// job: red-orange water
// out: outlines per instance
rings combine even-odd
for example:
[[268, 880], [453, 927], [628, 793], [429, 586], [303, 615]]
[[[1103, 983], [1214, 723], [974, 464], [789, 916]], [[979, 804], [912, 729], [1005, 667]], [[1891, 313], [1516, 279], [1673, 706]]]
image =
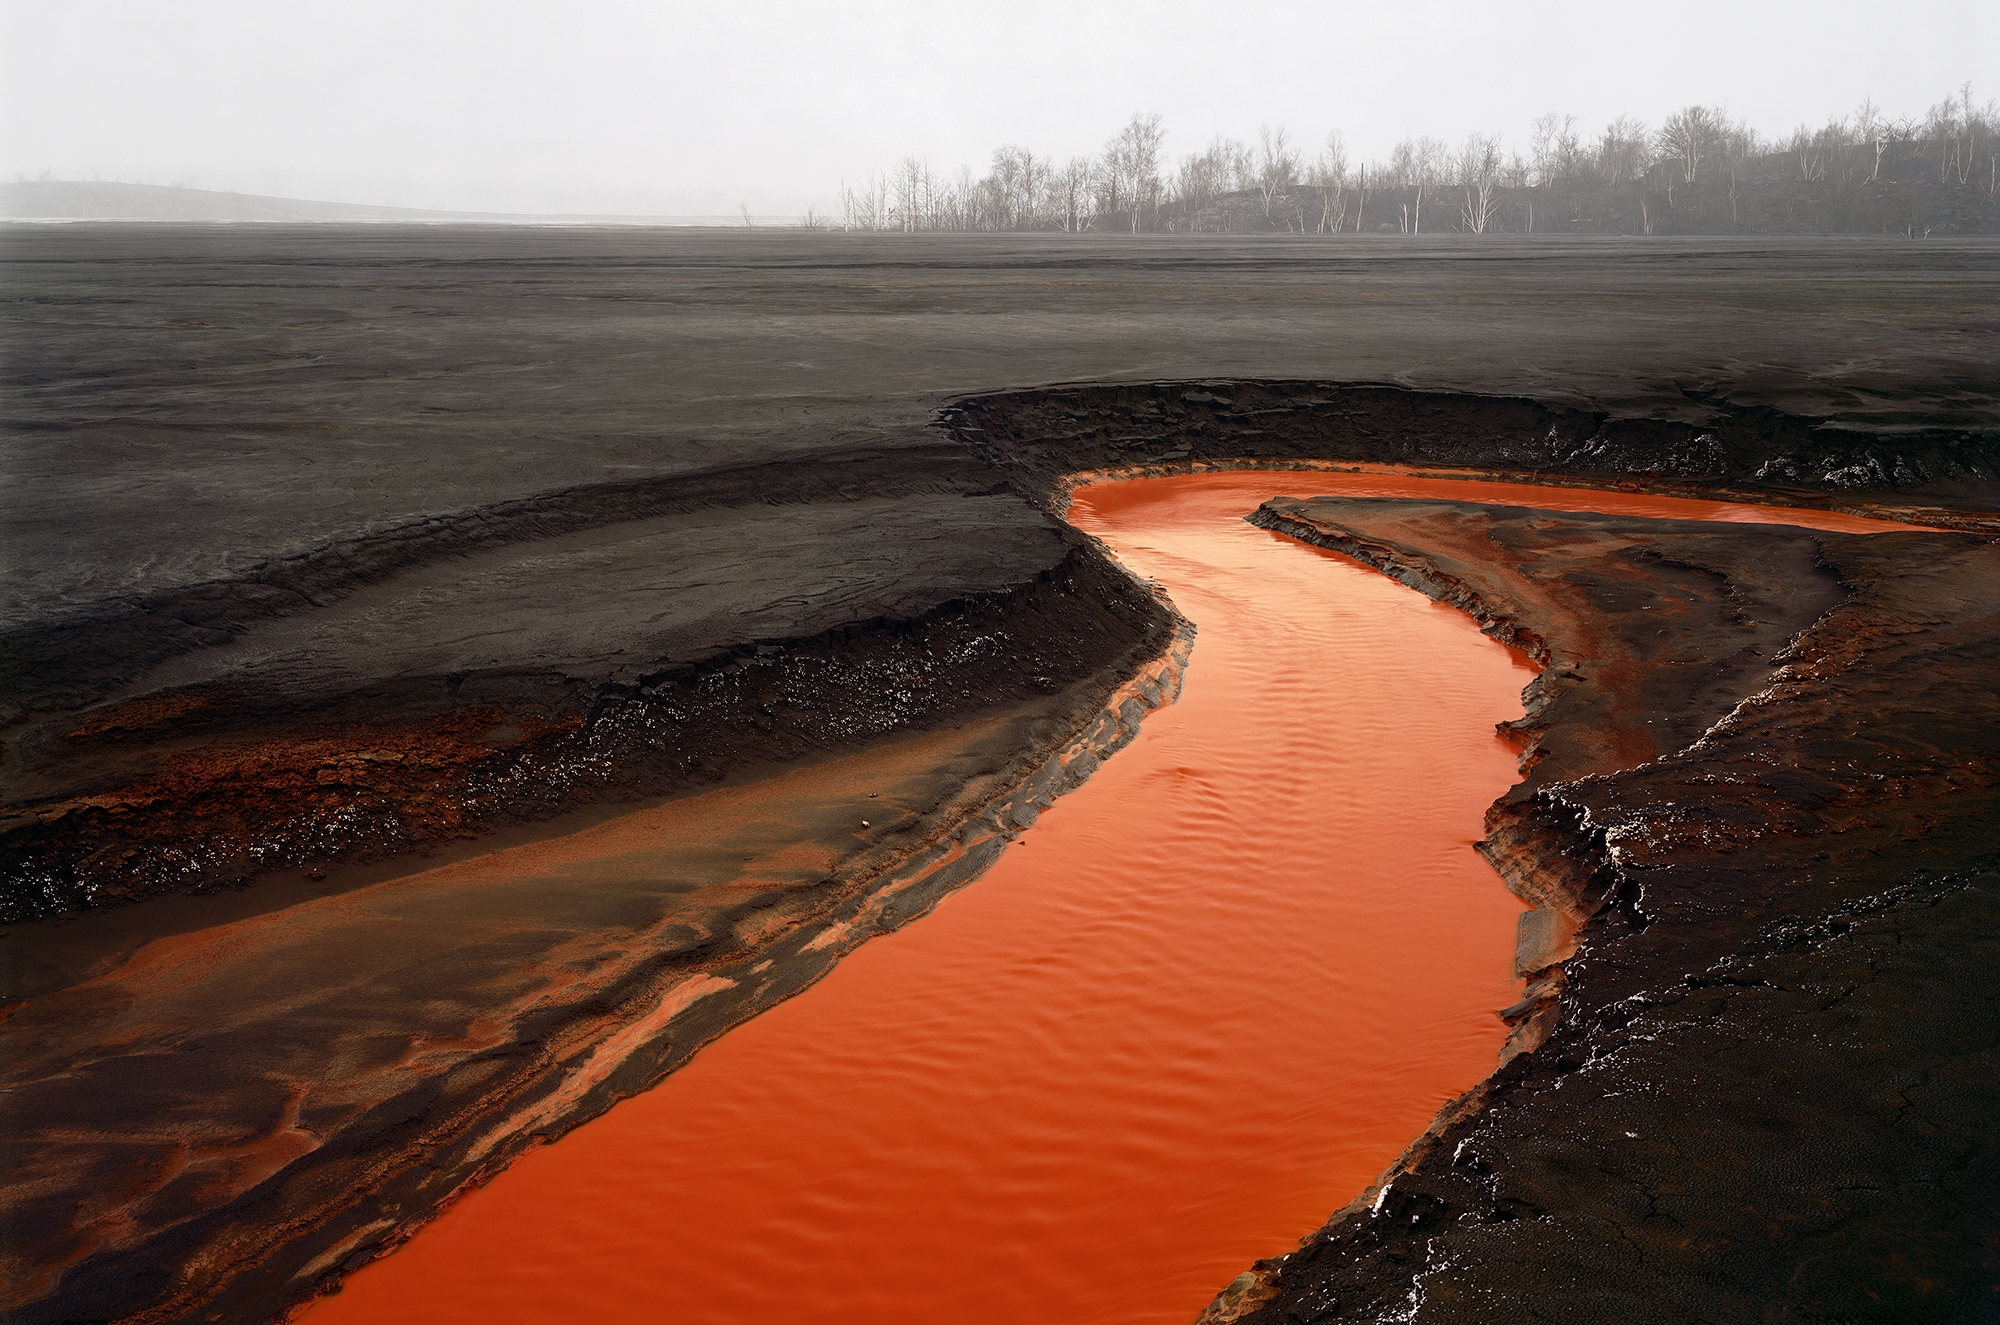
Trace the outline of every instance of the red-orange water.
[[[1790, 513], [1679, 500], [1377, 475], [1237, 473], [1100, 485], [1079, 491], [1070, 518], [1107, 541], [1133, 571], [1159, 579], [1201, 631], [1182, 696], [1083, 788], [1062, 801], [983, 878], [925, 919], [854, 954], [815, 988], [727, 1035], [660, 1087], [519, 1163], [312, 1313], [312, 1323], [811, 1325], [1181, 1325], [1252, 1259], [1286, 1250], [1381, 1171], [1445, 1100], [1487, 1074], [1500, 1043], [1517, 904], [1472, 850], [1485, 806], [1514, 779], [1513, 757], [1492, 724], [1516, 715], [1529, 668], [1458, 614], [1345, 559], [1245, 525], [1239, 517], [1272, 494], [1430, 496], [1659, 516], [1809, 522]], [[1851, 517], [1802, 512], [1823, 527], [1883, 529]]]

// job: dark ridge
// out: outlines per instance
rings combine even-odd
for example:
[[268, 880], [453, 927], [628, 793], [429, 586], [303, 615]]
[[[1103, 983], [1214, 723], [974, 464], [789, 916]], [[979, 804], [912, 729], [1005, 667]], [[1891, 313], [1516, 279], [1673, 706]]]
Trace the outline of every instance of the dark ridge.
[[408, 569], [480, 551], [654, 516], [752, 504], [782, 505], [928, 493], [979, 492], [993, 488], [995, 477], [960, 449], [940, 441], [916, 446], [828, 449], [777, 465], [764, 463], [569, 488], [425, 520], [336, 542], [306, 554], [272, 560], [241, 576], [195, 584], [167, 592], [115, 598], [66, 613], [62, 619], [22, 626], [0, 635], [0, 692], [15, 709], [78, 708], [97, 700], [173, 656], [227, 641], [255, 621], [306, 613]]
[[[396, 725], [315, 722], [310, 709], [247, 760], [240, 743], [182, 754], [149, 780], [0, 821], [0, 920], [9, 923], [164, 895], [247, 885], [263, 872], [330, 860], [377, 858], [558, 813], [581, 803], [626, 800], [706, 785], [746, 767], [786, 763], [899, 730], [946, 726], [954, 715], [1054, 694], [1161, 645], [1170, 619], [1150, 594], [1074, 535], [1058, 564], [1004, 591], [953, 598], [915, 617], [858, 621], [811, 637], [749, 641], [719, 659], [588, 686], [559, 674], [545, 677], [551, 700], [531, 716], [474, 701], [432, 719]], [[522, 734], [497, 750], [481, 740], [481, 732], [510, 724]]]
[[1292, 381], [1189, 381], [1113, 386], [1079, 386], [964, 397], [942, 412], [943, 426], [1025, 488], [1048, 492], [1067, 474], [1085, 470], [1237, 460], [1309, 460], [1504, 472], [1539, 481], [1591, 481], [1788, 504], [1837, 505], [1841, 498], [1908, 501], [1989, 512], [2000, 500], [2000, 434], [1979, 426], [1867, 432], [1766, 408], [1738, 406], [1710, 393], [1683, 392], [1715, 415], [1707, 425], [1625, 418], [1517, 398], [1417, 391], [1394, 386]]

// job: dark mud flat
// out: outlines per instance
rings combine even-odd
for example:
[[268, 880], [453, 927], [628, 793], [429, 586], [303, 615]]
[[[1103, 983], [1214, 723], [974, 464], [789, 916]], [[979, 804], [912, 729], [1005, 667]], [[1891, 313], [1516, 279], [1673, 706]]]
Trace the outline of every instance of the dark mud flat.
[[1490, 811], [1484, 852], [1527, 902], [1516, 968], [1528, 981], [1506, 1063], [1366, 1194], [1291, 1254], [1261, 1263], [1209, 1311], [1209, 1321], [1988, 1321], [2000, 1306], [2000, 1264], [1993, 1255], [2000, 1168], [1991, 1125], [2000, 1107], [2000, 1015], [1991, 996], [2000, 895], [2000, 541], [1976, 534], [1897, 533], [1863, 536], [1425, 504], [1321, 499], [1267, 502], [1253, 522], [1355, 555], [1471, 613], [1543, 662], [1526, 719], [1529, 777]]
[[[1311, 462], [1398, 465], [1875, 510], [1948, 528], [1987, 529], [2000, 499], [2000, 402], [1990, 378], [1994, 244], [1754, 241], [1291, 244], [1275, 238], [856, 237], [512, 230], [76, 226], [9, 231], [5, 517], [12, 551], [0, 665], [0, 904], [6, 907], [15, 1171], [7, 1305], [19, 1320], [262, 1320], [393, 1242], [459, 1186], [659, 1076], [705, 1036], [810, 978], [838, 949], [808, 948], [912, 880], [961, 881], [1067, 779], [1082, 776], [1171, 685], [1172, 616], [1049, 514], [1069, 474]], [[852, 838], [847, 800], [759, 837], [741, 869], [657, 858], [590, 897], [551, 875], [446, 959], [419, 944], [348, 974], [352, 954], [395, 948], [398, 920], [314, 950], [321, 919], [412, 876], [723, 785], [854, 757], [921, 733], [944, 741], [904, 791], [893, 837]], [[131, 976], [162, 953], [217, 954], [253, 928], [283, 953], [284, 995], [203, 979], [230, 1036], [190, 1036], [199, 1000], [167, 1017]], [[1630, 917], [1632, 970], [1695, 971], [1661, 926]], [[1655, 706], [1680, 740], [1743, 678]], [[699, 998], [679, 1031], [653, 1016], [700, 978], [734, 980], [733, 1004]], [[1507, 1071], [1557, 1063], [1584, 978], [1575, 966], [1562, 1026]], [[438, 993], [445, 975], [511, 1009], [501, 1028]], [[1878, 583], [1933, 574], [1936, 549], [1903, 543]], [[549, 976], [615, 950], [600, 979]], [[1586, 889], [1557, 911], [1606, 926]], [[1822, 814], [1755, 799], [1738, 816]], [[470, 893], [432, 915], [478, 915]]]

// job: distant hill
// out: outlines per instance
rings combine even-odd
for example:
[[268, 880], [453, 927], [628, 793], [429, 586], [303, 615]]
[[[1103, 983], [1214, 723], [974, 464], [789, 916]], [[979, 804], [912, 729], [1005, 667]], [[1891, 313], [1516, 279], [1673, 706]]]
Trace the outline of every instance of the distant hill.
[[[648, 216], [569, 214], [554, 215], [440, 211], [261, 196], [168, 186], [92, 181], [20, 181], [0, 184], [0, 218], [20, 220], [105, 220], [167, 222], [534, 223], [538, 224], [741, 225], [740, 216]], [[757, 217], [758, 224], [783, 224], [776, 218]]]

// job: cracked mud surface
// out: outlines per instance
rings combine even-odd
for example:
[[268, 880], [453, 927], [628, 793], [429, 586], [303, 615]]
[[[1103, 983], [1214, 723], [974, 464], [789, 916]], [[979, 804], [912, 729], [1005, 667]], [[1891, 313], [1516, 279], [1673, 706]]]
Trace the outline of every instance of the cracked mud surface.
[[[603, 232], [74, 226], [7, 233], [9, 530], [0, 809], [14, 1053], [41, 1012], [157, 941], [197, 948], [225, 929], [331, 903], [441, 864], [674, 797], [1010, 712], [1010, 734], [936, 758], [958, 786], [1055, 756], [1083, 768], [1119, 738], [1090, 725], [1121, 682], [1169, 648], [1173, 621], [1047, 512], [1068, 473], [1266, 463], [1388, 464], [1862, 509], [1977, 532], [2000, 506], [2000, 403], [1990, 383], [1991, 244], [1756, 241], [1359, 244], [1335, 254], [1270, 241], [1022, 237], [925, 242]], [[1401, 1310], [1419, 1281], [1431, 1312], [1518, 1280], [1488, 1238], [1517, 1238], [1549, 1276], [1567, 1257], [1651, 1302], [1712, 1280], [1715, 1318], [1813, 1279], [1813, 1247], [1876, 1248], [1925, 1311], [1988, 1281], [1960, 1252], [1992, 1229], [1982, 1149], [1953, 1141], [1992, 1109], [1975, 990], [1993, 755], [1965, 727], [1990, 731], [1991, 585], [1971, 532], [1790, 551], [1732, 573], [1772, 584], [1758, 630], [1701, 623], [1701, 670], [1653, 668], [1645, 704], [1565, 695], [1574, 722], [1545, 732], [1535, 794], [1506, 805], [1494, 839], [1575, 895], [1584, 936], [1547, 1043], [1503, 1068], [1476, 1153], [1546, 1217], [1457, 1225], [1500, 1187], [1433, 1154], [1391, 1192], [1420, 1216], [1398, 1242], [1342, 1242], [1285, 1268], [1264, 1319]], [[153, 1174], [215, 1100], [246, 1111], [118, 1246], [51, 1279], [82, 1243], [33, 1244], [13, 1299], [23, 1319], [262, 1319], [320, 1280], [326, 1250], [390, 1236], [478, 1166], [421, 1168], [424, 1147], [516, 1107], [466, 1076], [462, 1100], [359, 1115], [351, 1143], [403, 1156], [375, 1176], [317, 1190], [290, 1107], [233, 1087], [300, 1030], [280, 1017], [220, 1060], [134, 1056], [158, 1087], [71, 1095], [35, 1125], [86, 1132]], [[1776, 1063], [1697, 1018], [1649, 1041], [1629, 1030], [1686, 1003], [1784, 1023], [1795, 1121], [1823, 1107], [1828, 1127], [1748, 1148], [1765, 1092], [1665, 1095], [1689, 1057]], [[1644, 1181], [1587, 1177], [1634, 1164], [1639, 1140], [1572, 1130], [1597, 1047], [1639, 1084], [1601, 1104], [1602, 1125], [1644, 1097], [1724, 1148], [1649, 1151]], [[1633, 616], [1635, 582], [1692, 605], [1713, 571], [1577, 547], [1576, 610]], [[1833, 582], [1847, 596], [1744, 726], [1695, 742]], [[1840, 987], [1770, 963], [1847, 962], [1868, 933], [1880, 980], [1812, 1011], [1797, 990]], [[96, 1162], [50, 1168], [16, 1195], [61, 1206], [106, 1190]], [[1706, 1240], [1669, 1188], [1757, 1191]], [[545, 1009], [594, 1044], [634, 1013], [595, 995]], [[1746, 985], [1703, 979], [1787, 924], [1806, 927]], [[1601, 860], [1529, 858], [1585, 819], [1607, 830]], [[349, 1030], [408, 1042], [416, 1016], [392, 993]], [[82, 1030], [33, 1050], [55, 1065], [111, 1062]], [[658, 1074], [664, 1051], [577, 1102], [576, 1118]], [[1910, 1315], [1795, 1294], [1802, 1319]], [[514, 980], [537, 960], [496, 941], [477, 979]], [[482, 1054], [538, 1061], [547, 1037], [526, 1032]], [[589, 928], [640, 925], [615, 898]], [[272, 1258], [259, 1230], [277, 1228], [299, 1255]], [[1554, 1021], [1545, 998], [1520, 1013], [1531, 1029]], [[1445, 1223], [1469, 1250], [1427, 1251]]]

